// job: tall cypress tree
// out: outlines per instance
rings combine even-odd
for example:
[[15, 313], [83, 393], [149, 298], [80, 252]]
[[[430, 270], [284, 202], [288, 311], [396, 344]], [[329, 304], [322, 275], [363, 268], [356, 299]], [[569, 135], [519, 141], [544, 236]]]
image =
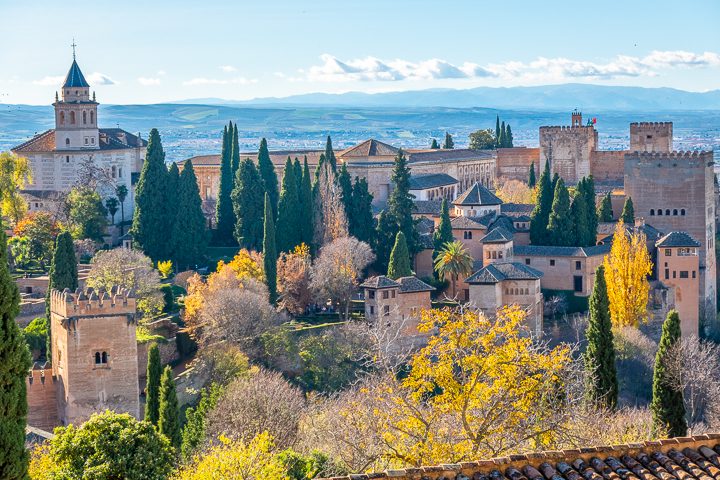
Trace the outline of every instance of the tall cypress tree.
[[607, 193], [603, 198], [599, 206], [598, 205], [597, 215], [598, 221], [606, 223], [608, 222], [612, 222], [613, 218], [611, 199], [610, 193]]
[[272, 213], [272, 207], [270, 198], [268, 192], [265, 193], [264, 222], [263, 249], [263, 260], [265, 275], [269, 293], [269, 299], [272, 304], [277, 300], [277, 259], [276, 236], [275, 228]]
[[152, 343], [148, 351], [146, 390], [145, 419], [154, 425], [158, 424], [159, 417], [160, 393], [160, 388], [162, 369], [159, 351], [157, 344]]
[[537, 182], [536, 183], [536, 178], [535, 167], [534, 162], [532, 162], [529, 169], [528, 185], [530, 188], [534, 188]]
[[383, 208], [378, 217], [376, 231], [376, 244], [375, 248], [376, 260], [376, 270], [383, 272], [387, 271], [390, 255], [398, 229], [398, 224], [391, 212]]
[[415, 222], [412, 216], [414, 208], [414, 196], [410, 192], [410, 172], [404, 152], [401, 149], [396, 156], [391, 178], [394, 188], [388, 200], [388, 210], [397, 223], [399, 230], [403, 232], [406, 240], [411, 257], [419, 251], [419, 236], [415, 227]]
[[433, 138], [431, 144], [430, 148], [433, 149], [439, 149], [440, 147], [436, 139]]
[[547, 239], [547, 227], [552, 206], [554, 195], [550, 179], [550, 170], [549, 163], [547, 160], [545, 166], [538, 183], [538, 190], [536, 198], [536, 205], [531, 215], [530, 230], [530, 240], [533, 245], [542, 245], [546, 243]]
[[337, 162], [332, 144], [331, 137], [328, 135], [326, 142], [325, 153], [325, 158], [330, 164], [334, 173], [337, 169]]
[[628, 197], [625, 202], [622, 211], [621, 218], [626, 225], [634, 226], [635, 222], [634, 205], [631, 197]]
[[573, 246], [589, 246], [595, 243], [588, 243], [591, 236], [587, 222], [587, 209], [584, 194], [577, 190], [570, 208], [570, 217], [572, 224], [572, 235], [574, 242]]
[[312, 184], [311, 175], [306, 156], [304, 160], [301, 183], [301, 188], [299, 193], [300, 203], [302, 208], [301, 213], [301, 241], [307, 245], [310, 246], [313, 240], [313, 217]]
[[348, 219], [348, 224], [352, 223], [351, 214], [352, 216], [352, 190], [353, 192], [352, 180], [345, 164], [343, 161], [337, 180], [342, 193], [342, 201], [345, 208], [346, 215]]
[[0, 218], [0, 346], [0, 377], [2, 381], [2, 389], [0, 389], [0, 439], [0, 478], [15, 479], [27, 479], [28, 459], [28, 452], [25, 447], [25, 432], [28, 408], [26, 392], [26, 377], [32, 364], [30, 355], [25, 340], [15, 319], [19, 311], [20, 296], [17, 286], [11, 277], [8, 267], [7, 240]]
[[234, 182], [240, 163], [240, 157], [239, 144], [237, 123], [235, 123], [233, 127], [232, 137], [231, 152], [231, 167], [232, 173], [231, 178]]
[[269, 196], [273, 222], [275, 222], [277, 218], [277, 208], [279, 197], [277, 177], [274, 166], [270, 158], [266, 139], [263, 138], [260, 144], [258, 156], [258, 170], [262, 179], [263, 190]]
[[352, 212], [349, 218], [349, 233], [356, 238], [367, 243], [373, 247], [375, 243], [375, 221], [372, 210], [372, 203], [373, 197], [368, 188], [367, 180], [364, 178], [356, 177], [352, 192]]
[[396, 279], [412, 275], [412, 271], [410, 257], [405, 237], [402, 231], [399, 231], [396, 236], [394, 245], [390, 255], [389, 263], [387, 272], [387, 276], [392, 279]]
[[452, 232], [452, 227], [449, 212], [449, 208], [447, 200], [443, 198], [441, 206], [440, 221], [437, 229], [433, 235], [433, 243], [434, 247], [433, 254], [433, 261], [437, 256], [441, 249], [442, 250], [445, 244], [454, 240]]
[[615, 361], [615, 353], [612, 328], [607, 291], [604, 274], [604, 266], [600, 265], [596, 270], [594, 287], [589, 302], [589, 316], [588, 325], [586, 330], [587, 346], [583, 359], [589, 382], [586, 392], [589, 400], [598, 406], [614, 410], [617, 404], [618, 394], [618, 382]]
[[293, 170], [297, 185], [298, 198], [300, 202], [300, 193], [302, 189], [302, 166], [298, 158], [299, 157], [295, 157], [293, 164]]
[[506, 128], [504, 120], [501, 124], [500, 132], [500, 136], [498, 140], [499, 147], [501, 148], [505, 148], [506, 146]]
[[254, 163], [251, 159], [246, 158], [241, 163], [236, 176], [234, 189], [231, 195], [236, 221], [234, 232], [235, 239], [241, 247], [256, 251], [262, 251], [263, 227], [264, 192], [261, 178]]
[[283, 173], [282, 185], [278, 207], [277, 240], [277, 248], [279, 252], [288, 252], [293, 250], [295, 246], [301, 243], [301, 234], [299, 194], [297, 190], [297, 181], [295, 177], [295, 171], [289, 156]]
[[506, 131], [505, 135], [506, 145], [507, 148], [512, 148], [513, 146], [513, 135], [512, 133], [510, 124], [506, 124]]
[[208, 240], [208, 234], [206, 222], [202, 209], [202, 203], [192, 161], [187, 161], [180, 176], [178, 190], [177, 214], [170, 240], [173, 244], [173, 258], [178, 269], [195, 266], [203, 260]]
[[216, 229], [215, 234], [217, 243], [223, 245], [232, 245], [234, 240], [232, 236], [235, 224], [235, 215], [233, 211], [231, 196], [233, 188], [232, 167], [232, 147], [233, 127], [231, 123], [224, 128], [223, 137], [223, 145], [221, 154], [220, 177], [218, 196], [216, 206], [215, 227]]
[[582, 190], [585, 196], [587, 212], [587, 221], [589, 233], [587, 245], [595, 245], [596, 241], [598, 224], [598, 218], [596, 208], [596, 199], [594, 181], [593, 176], [591, 175], [582, 179]]
[[496, 143], [496, 147], [501, 147], [500, 141], [501, 133], [501, 129], [499, 115], [496, 115], [495, 139]]
[[444, 141], [442, 149], [454, 149], [454, 142], [451, 135], [447, 132], [446, 132]]
[[681, 337], [680, 320], [676, 310], [671, 310], [668, 314], [662, 328], [662, 333], [655, 360], [653, 379], [652, 399], [650, 407], [652, 413], [654, 426], [659, 432], [665, 430], [670, 437], [676, 437], [685, 436], [687, 432], [687, 425], [685, 417], [685, 409], [682, 390], [676, 389], [671, 383], [667, 370], [667, 364], [674, 346], [679, 342]]
[[556, 186], [552, 208], [548, 223], [548, 236], [551, 245], [560, 246], [573, 246], [577, 240], [573, 238], [573, 224], [570, 212], [570, 206], [569, 193], [562, 179], [559, 179]]
[[553, 193], [553, 195], [557, 185], [557, 184], [560, 178], [558, 173], [556, 172], [555, 172], [552, 177], [551, 186]]
[[153, 128], [150, 133], [145, 159], [136, 189], [133, 221], [130, 231], [137, 246], [155, 262], [168, 259], [167, 225], [169, 225], [166, 204], [166, 191], [168, 171], [165, 165], [165, 155], [158, 130]]
[[46, 316], [49, 322], [50, 316], [50, 304], [49, 295], [52, 289], [56, 289], [61, 291], [67, 288], [74, 292], [78, 287], [78, 279], [77, 262], [72, 237], [69, 231], [63, 231], [57, 237], [55, 241], [55, 247], [49, 271], [48, 292], [46, 298]]
[[[167, 217], [167, 231], [173, 231], [175, 221], [177, 216], [178, 210], [180, 174], [177, 163], [173, 162], [168, 168], [167, 183], [165, 190], [166, 194], [165, 204]], [[172, 253], [171, 248], [167, 248], [168, 258], [169, 259]]]
[[175, 449], [179, 449], [182, 440], [180, 424], [180, 414], [175, 383], [172, 375], [172, 371], [169, 365], [163, 371], [160, 385], [159, 408], [158, 431], [167, 437], [171, 444]]

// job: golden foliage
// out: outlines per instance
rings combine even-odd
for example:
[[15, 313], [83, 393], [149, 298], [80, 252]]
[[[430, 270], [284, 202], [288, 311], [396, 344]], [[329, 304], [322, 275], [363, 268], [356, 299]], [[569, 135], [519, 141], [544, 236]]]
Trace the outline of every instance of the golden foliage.
[[226, 264], [222, 261], [219, 262], [217, 268], [217, 272], [220, 272], [226, 266], [230, 268], [237, 276], [241, 280], [246, 277], [253, 278], [261, 282], [265, 282], [263, 264], [263, 259], [261, 254], [257, 252], [245, 249], [241, 249], [236, 255], [230, 263]]
[[35, 446], [30, 453], [30, 460], [28, 472], [31, 480], [45, 480], [51, 478], [52, 473], [55, 468], [55, 464], [52, 459], [50, 453], [50, 445], [48, 442]]
[[621, 219], [617, 224], [614, 233], [611, 251], [603, 260], [612, 323], [616, 327], [632, 326], [637, 327], [639, 323], [647, 321], [647, 307], [650, 286], [647, 278], [652, 273], [652, 265], [646, 244], [646, 237], [642, 233], [636, 232], [628, 233]]
[[169, 278], [172, 273], [173, 269], [173, 264], [171, 260], [166, 260], [168, 261], [158, 261], [157, 267], [162, 277], [166, 279]]
[[277, 271], [279, 300], [278, 305], [293, 314], [302, 314], [311, 300], [310, 279], [311, 258], [309, 247], [303, 243], [297, 246], [292, 253], [281, 253], [277, 261]]
[[501, 185], [496, 191], [495, 193], [503, 202], [508, 203], [534, 204], [536, 201], [537, 188], [531, 188], [524, 182], [517, 180], [508, 180]]
[[24, 215], [27, 211], [27, 204], [20, 193], [27, 183], [32, 182], [32, 172], [27, 158], [18, 156], [10, 152], [0, 152], [0, 203], [2, 215], [11, 218], [14, 223], [17, 223]]

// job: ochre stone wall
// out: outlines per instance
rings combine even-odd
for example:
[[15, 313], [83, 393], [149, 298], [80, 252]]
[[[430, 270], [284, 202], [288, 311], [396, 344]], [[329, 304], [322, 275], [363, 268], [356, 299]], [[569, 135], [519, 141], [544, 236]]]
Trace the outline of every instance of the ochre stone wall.
[[[680, 318], [682, 337], [688, 337], [692, 335], [699, 336], [699, 302], [700, 294], [699, 255], [680, 255], [680, 248], [657, 248], [657, 277], [664, 285], [673, 288], [672, 306], [677, 310]], [[681, 272], [687, 273], [687, 278], [682, 278]]]
[[630, 124], [630, 151], [652, 152], [665, 153], [672, 151], [673, 145], [673, 126], [672, 122], [638, 122]]
[[540, 148], [518, 147], [512, 148], [501, 148], [497, 150], [497, 164], [496, 168], [497, 184], [500, 185], [510, 180], [516, 180], [524, 182], [528, 182], [530, 165], [534, 162], [536, 177], [538, 179], [544, 167], [544, 162], [540, 162]]
[[628, 152], [624, 151], [607, 151], [597, 150], [591, 153], [590, 162], [590, 169], [594, 179], [597, 183], [616, 184], [622, 185], [624, 177], [624, 155]]
[[590, 175], [591, 171], [590, 165], [591, 153], [597, 149], [598, 141], [597, 131], [591, 126], [572, 127], [558, 126], [540, 127], [540, 162], [544, 165], [545, 160], [549, 159], [552, 173], [558, 173], [567, 184], [576, 184], [582, 177]]
[[60, 425], [58, 414], [57, 382], [53, 376], [51, 370], [36, 366], [30, 372], [26, 380], [28, 410], [27, 425], [51, 432], [55, 427]]

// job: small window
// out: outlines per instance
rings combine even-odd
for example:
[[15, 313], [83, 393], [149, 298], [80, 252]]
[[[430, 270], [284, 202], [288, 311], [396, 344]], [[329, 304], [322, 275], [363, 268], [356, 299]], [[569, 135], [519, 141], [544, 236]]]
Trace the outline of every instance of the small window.
[[68, 138], [65, 139], [65, 144], [68, 145], [70, 144], [70, 139]]
[[369, 299], [374, 299], [375, 297], [375, 291], [373, 290], [369, 290], [368, 295]]
[[66, 156], [66, 163], [70, 163], [70, 157], [68, 156]]
[[653, 138], [652, 135], [647, 135], [647, 139], [649, 140]]
[[662, 209], [658, 209], [657, 214], [658, 216], [662, 216], [663, 214], [663, 213]]
[[118, 178], [122, 178], [122, 167], [118, 167]]
[[531, 263], [531, 259], [530, 258], [526, 258], [525, 260], [525, 264], [528, 265], [532, 264]]
[[392, 299], [396, 298], [396, 292], [397, 291], [393, 290], [391, 292], [391, 298], [394, 298]]
[[472, 239], [472, 231], [464, 231], [464, 239], [468, 240], [471, 239]]
[[581, 270], [581, 261], [576, 261], [575, 264], [575, 270]]
[[680, 211], [680, 215], [683, 216], [687, 215], [686, 214], [686, 213], [685, 209], [681, 209]]
[[650, 216], [654, 216], [655, 215], [655, 211], [654, 209], [650, 209]]
[[417, 316], [418, 311], [417, 307], [411, 307], [410, 314], [412, 316]]
[[485, 254], [486, 259], [490, 259], [491, 257], [491, 253], [490, 251], [486, 251]]
[[107, 364], [108, 362], [108, 357], [107, 352], [102, 352], [101, 359], [101, 363], [103, 364]]
[[91, 137], [91, 144], [95, 144], [95, 138], [93, 137]]
[[375, 311], [374, 312], [375, 308], [374, 306], [370, 306], [369, 309], [370, 314], [373, 315], [374, 315]]
[[384, 299], [388, 299], [389, 297], [389, 292], [386, 290], [385, 289], [382, 293], [382, 298]]
[[692, 271], [692, 278], [695, 279], [696, 277], [696, 271]]
[[680, 271], [680, 278], [683, 279], [688, 279], [689, 277], [689, 272], [687, 271]]
[[677, 209], [673, 209], [673, 215], [676, 216], [678, 215], [678, 211]]
[[667, 281], [669, 278], [669, 269], [666, 268], [664, 271], [664, 276]]
[[383, 308], [383, 316], [389, 316], [390, 311], [390, 307], [387, 305], [386, 304]]
[[100, 352], [95, 352], [94, 356], [95, 360], [95, 364], [97, 365], [101, 364], [101, 356]]
[[670, 209], [666, 209], [665, 211], [665, 215], [668, 216], [670, 216]]
[[84, 144], [87, 145], [88, 145], [89, 141], [88, 142], [88, 137], [85, 137], [84, 140]]
[[85, 111], [83, 111], [83, 124], [87, 124], [87, 112]]
[[672, 249], [666, 248], [665, 251], [665, 256], [672, 256]]
[[583, 290], [583, 277], [581, 276], [574, 276], [573, 279], [573, 287], [575, 292], [582, 292]]
[[674, 280], [677, 276], [676, 274], [678, 273], [675, 271], [673, 271], [672, 273], [672, 277]]
[[555, 260], [553, 259], [552, 258], [549, 262], [550, 266], [555, 266]]
[[500, 251], [498, 253], [498, 258], [501, 259], [503, 258], [503, 253], [504, 252]]
[[497, 253], [496, 251], [492, 251], [491, 253], [492, 255], [492, 259], [497, 259]]

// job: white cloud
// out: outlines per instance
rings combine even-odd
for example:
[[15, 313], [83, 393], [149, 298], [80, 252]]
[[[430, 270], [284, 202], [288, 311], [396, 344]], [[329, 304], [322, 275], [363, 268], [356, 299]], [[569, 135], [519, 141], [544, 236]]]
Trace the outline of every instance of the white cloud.
[[238, 77], [230, 79], [218, 79], [212, 78], [198, 77], [183, 82], [183, 85], [189, 86], [200, 85], [246, 85], [250, 84], [257, 83], [258, 79], [248, 79], [244, 77]]
[[137, 80], [141, 85], [146, 86], [156, 86], [161, 84], [161, 79], [159, 78], [143, 77], [139, 77]]
[[55, 86], [62, 85], [65, 77], [63, 76], [47, 76], [39, 80], [35, 80], [31, 82], [36, 85], [47, 86]]
[[219, 67], [223, 72], [229, 72], [227, 73], [236, 72], [237, 70], [237, 68], [233, 66], [229, 65], [224, 65]]
[[113, 85], [117, 83], [108, 76], [104, 74], [98, 72], [94, 72], [86, 77], [89, 84], [94, 85]]

